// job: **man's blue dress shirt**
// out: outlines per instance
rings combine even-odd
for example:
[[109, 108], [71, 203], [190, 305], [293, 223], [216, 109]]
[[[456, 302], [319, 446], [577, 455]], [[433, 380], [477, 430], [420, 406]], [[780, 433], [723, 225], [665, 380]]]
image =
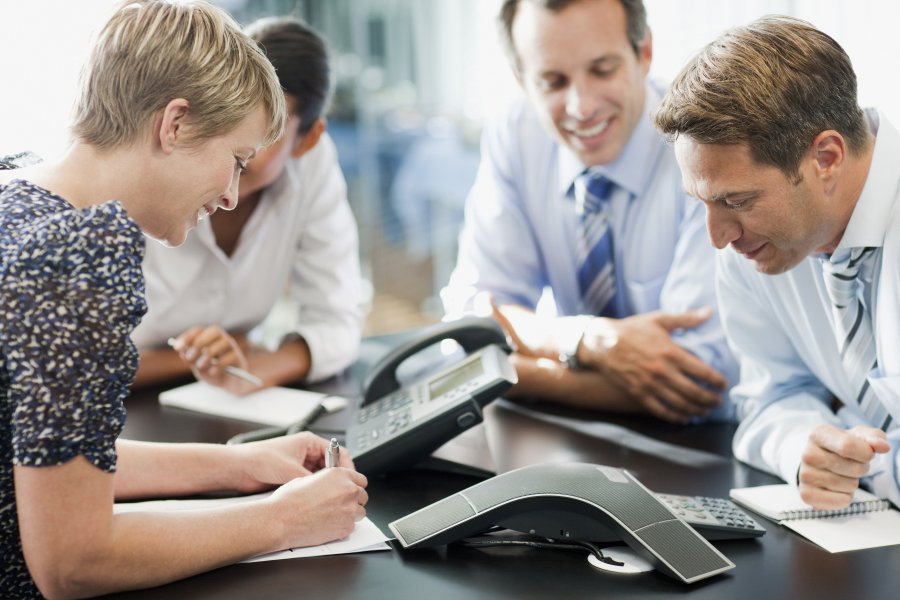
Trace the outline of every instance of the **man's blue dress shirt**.
[[[720, 253], [717, 284], [723, 321], [741, 365], [740, 383], [731, 391], [741, 422], [734, 441], [735, 457], [795, 484], [802, 453], [812, 428], [827, 423], [846, 429], [869, 422], [855, 402], [855, 392], [843, 366], [836, 340], [832, 312], [820, 260], [811, 256], [786, 273], [772, 276], [758, 273], [753, 263], [729, 249]], [[888, 435], [892, 450], [873, 459], [867, 482], [876, 494], [900, 503], [898, 468], [900, 437], [900, 329], [900, 173], [900, 133], [874, 111], [868, 114], [877, 138], [868, 177], [838, 248], [876, 247], [871, 272], [863, 276], [864, 292], [872, 316], [879, 369], [871, 372], [868, 379], [878, 398], [894, 416]], [[831, 410], [832, 396], [844, 403], [836, 414]]]
[[[466, 203], [465, 226], [461, 235], [458, 263], [442, 296], [447, 314], [454, 315], [470, 311], [473, 298], [479, 291], [489, 290], [499, 304], [512, 303], [535, 309], [546, 288], [551, 292], [557, 316], [579, 315], [583, 312], [577, 277], [577, 217], [572, 189], [574, 180], [585, 168], [576, 155], [546, 132], [524, 97], [500, 121], [489, 123], [483, 135], [481, 165]], [[662, 89], [648, 82], [644, 115], [617, 160], [598, 169], [616, 184], [610, 200], [610, 220], [613, 233], [619, 314], [628, 316], [659, 310], [678, 312], [716, 305], [714, 289], [715, 256], [706, 233], [704, 205], [685, 196], [681, 176], [672, 150], [651, 124], [650, 115], [659, 105]], [[674, 332], [673, 340], [735, 382], [737, 371], [716, 314], [708, 322], [695, 329]], [[716, 418], [729, 418], [732, 410], [726, 406], [715, 411]]]

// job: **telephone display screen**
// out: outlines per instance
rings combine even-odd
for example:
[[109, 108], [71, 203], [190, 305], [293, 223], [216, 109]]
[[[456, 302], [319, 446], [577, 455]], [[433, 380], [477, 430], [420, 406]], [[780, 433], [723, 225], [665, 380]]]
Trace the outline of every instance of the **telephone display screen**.
[[450, 372], [429, 382], [429, 395], [432, 400], [471, 380], [482, 375], [484, 372], [480, 356], [474, 356], [469, 360], [460, 364], [457, 368]]

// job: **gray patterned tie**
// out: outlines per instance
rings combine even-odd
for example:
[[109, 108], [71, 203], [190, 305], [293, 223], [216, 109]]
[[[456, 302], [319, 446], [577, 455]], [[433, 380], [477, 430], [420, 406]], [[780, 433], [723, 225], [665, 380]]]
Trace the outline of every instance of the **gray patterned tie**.
[[576, 212], [579, 216], [578, 233], [578, 280], [585, 313], [610, 317], [617, 317], [615, 308], [616, 282], [614, 268], [612, 234], [608, 218], [608, 200], [614, 184], [603, 175], [587, 172], [576, 178], [574, 186]]
[[870, 315], [866, 305], [859, 276], [860, 269], [874, 254], [874, 248], [855, 248], [837, 252], [822, 262], [826, 287], [831, 300], [839, 350], [845, 371], [856, 394], [855, 400], [871, 423], [886, 430], [892, 418], [870, 387], [867, 378], [869, 372], [877, 366], [876, 350]]

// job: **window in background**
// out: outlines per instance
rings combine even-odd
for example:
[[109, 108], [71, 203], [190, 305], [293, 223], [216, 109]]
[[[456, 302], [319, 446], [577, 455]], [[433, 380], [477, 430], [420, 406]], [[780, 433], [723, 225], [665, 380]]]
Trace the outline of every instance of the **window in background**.
[[[483, 120], [499, 112], [517, 90], [499, 46], [494, 21], [501, 0], [213, 0], [245, 24], [261, 16], [293, 14], [306, 20], [329, 40], [337, 87], [328, 127], [338, 146], [350, 191], [350, 200], [360, 227], [363, 270], [370, 284], [368, 334], [405, 328], [439, 320], [441, 312], [436, 296], [455, 262], [456, 240], [462, 221], [462, 207], [478, 163], [478, 140]], [[79, 67], [88, 49], [91, 32], [101, 23], [114, 3], [110, 0], [30, 0], [26, 2], [6, 1], [0, 7], [0, 51], [3, 57], [4, 92], [0, 96], [0, 154], [28, 148], [50, 159], [65, 148], [65, 128]], [[717, 0], [645, 0], [654, 40], [653, 76], [669, 81], [693, 53], [725, 29], [769, 13], [791, 14], [808, 20], [836, 38], [851, 55], [859, 78], [862, 105], [879, 105], [895, 123], [900, 123], [900, 81], [879, 70], [885, 56], [900, 55], [900, 40], [892, 30], [900, 18], [900, 4], [876, 0], [761, 0], [723, 3]]]
[[28, 149], [47, 160], [64, 152], [67, 141], [67, 126], [80, 66], [86, 59], [93, 31], [107, 18], [113, 4], [110, 0], [32, 0], [24, 1], [6, 0], [0, 4], [0, 55], [2, 59], [2, 91], [0, 95], [0, 153], [6, 154]]
[[333, 61], [336, 91], [329, 117], [329, 132], [336, 142], [359, 227], [363, 271], [372, 285], [367, 333], [389, 331], [434, 322], [442, 316], [436, 293], [448, 278], [455, 261], [456, 241], [462, 222], [462, 206], [477, 169], [480, 125], [487, 113], [496, 112], [515, 87], [496, 40], [493, 18], [500, 4], [495, 0], [458, 0], [451, 2], [396, 0], [231, 0], [220, 3], [244, 24], [267, 15], [293, 15], [303, 18], [327, 38]]

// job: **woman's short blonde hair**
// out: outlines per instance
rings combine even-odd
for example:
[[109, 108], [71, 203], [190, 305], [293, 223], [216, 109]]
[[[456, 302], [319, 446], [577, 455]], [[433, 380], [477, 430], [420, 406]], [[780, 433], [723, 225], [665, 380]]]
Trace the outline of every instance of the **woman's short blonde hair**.
[[226, 12], [201, 0], [141, 0], [122, 3], [100, 32], [90, 56], [81, 73], [80, 91], [74, 109], [73, 135], [78, 139], [100, 148], [113, 148], [137, 142], [157, 114], [173, 99], [182, 98], [189, 102], [190, 141], [197, 142], [229, 132], [261, 104], [269, 115], [265, 144], [275, 141], [282, 133], [286, 113], [284, 96], [273, 67], [257, 46]]

